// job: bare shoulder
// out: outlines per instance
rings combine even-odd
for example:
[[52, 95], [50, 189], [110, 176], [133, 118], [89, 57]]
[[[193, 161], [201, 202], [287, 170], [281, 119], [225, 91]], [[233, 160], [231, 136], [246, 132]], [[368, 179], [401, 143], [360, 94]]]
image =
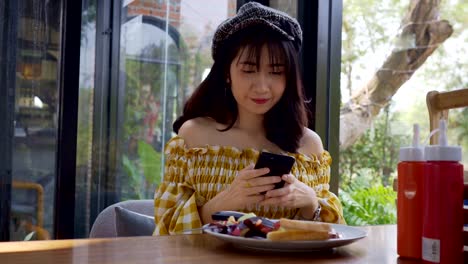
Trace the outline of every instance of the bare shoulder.
[[198, 117], [193, 119], [188, 120], [183, 123], [179, 130], [178, 136], [184, 139], [185, 143], [186, 143], [187, 147], [196, 147], [203, 146], [209, 144], [209, 140], [210, 136], [216, 131], [215, 126], [216, 128], [216, 122], [210, 118], [202, 117]]
[[303, 136], [301, 139], [299, 151], [300, 153], [308, 155], [318, 155], [323, 154], [324, 150], [321, 138], [320, 137], [317, 133], [312, 130], [308, 128], [304, 128], [304, 131]]

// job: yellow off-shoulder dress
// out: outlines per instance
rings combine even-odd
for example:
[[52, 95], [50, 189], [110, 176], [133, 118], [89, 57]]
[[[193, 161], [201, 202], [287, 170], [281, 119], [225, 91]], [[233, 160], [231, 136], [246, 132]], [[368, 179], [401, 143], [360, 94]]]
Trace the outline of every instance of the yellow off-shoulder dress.
[[[198, 209], [224, 189], [232, 182], [238, 171], [253, 163], [258, 159], [259, 151], [251, 148], [242, 150], [229, 146], [211, 146], [187, 148], [183, 138], [176, 136], [167, 143], [165, 149], [165, 176], [155, 194], [155, 219], [156, 227], [153, 235], [179, 234], [184, 231], [202, 227], [202, 221]], [[330, 171], [331, 158], [328, 152], [324, 151], [320, 156], [286, 153], [296, 159], [292, 172], [295, 177], [313, 188], [316, 192], [322, 209], [320, 215], [321, 221], [345, 224], [341, 204], [336, 195], [329, 191]], [[250, 208], [239, 208], [239, 211], [252, 212], [259, 216], [275, 219], [282, 218], [297, 218], [298, 209], [273, 206], [254, 206]]]

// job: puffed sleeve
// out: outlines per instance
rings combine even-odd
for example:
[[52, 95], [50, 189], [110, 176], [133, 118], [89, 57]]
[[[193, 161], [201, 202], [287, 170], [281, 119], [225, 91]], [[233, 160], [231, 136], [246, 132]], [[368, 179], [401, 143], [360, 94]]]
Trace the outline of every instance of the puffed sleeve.
[[165, 148], [165, 173], [164, 178], [156, 191], [154, 200], [155, 212], [155, 221], [156, 227], [153, 235], [158, 235], [179, 234], [183, 231], [202, 227], [202, 222], [199, 215], [193, 186], [190, 180], [188, 167], [189, 159], [183, 145], [179, 145], [184, 141], [176, 140], [170, 140]]
[[298, 179], [314, 189], [318, 198], [318, 201], [321, 207], [320, 217], [320, 221], [341, 224], [346, 224], [343, 214], [343, 210], [341, 202], [335, 194], [329, 190], [330, 174], [330, 166], [332, 161], [331, 157], [327, 151], [326, 151], [319, 156], [313, 156], [311, 157], [302, 155], [296, 158], [297, 165], [297, 171], [293, 172]]

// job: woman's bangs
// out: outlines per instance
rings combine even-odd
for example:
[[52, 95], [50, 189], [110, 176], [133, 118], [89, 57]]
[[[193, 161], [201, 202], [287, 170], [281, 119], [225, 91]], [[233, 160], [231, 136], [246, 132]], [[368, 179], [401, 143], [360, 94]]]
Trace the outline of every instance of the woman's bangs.
[[282, 65], [286, 67], [286, 69], [290, 69], [290, 63], [288, 59], [288, 56], [286, 56], [286, 52], [285, 48], [282, 44], [281, 42], [270, 42], [266, 44], [268, 45], [269, 60], [270, 64], [271, 65]]
[[289, 57], [286, 55], [286, 51], [285, 47], [281, 41], [276, 41], [266, 38], [262, 38], [260, 37], [255, 39], [255, 41], [248, 42], [241, 46], [239, 50], [239, 55], [237, 61], [238, 64], [241, 59], [251, 62], [254, 62], [258, 68], [260, 64], [262, 48], [266, 45], [268, 50], [269, 64], [272, 65], [282, 65], [289, 69], [290, 65]]

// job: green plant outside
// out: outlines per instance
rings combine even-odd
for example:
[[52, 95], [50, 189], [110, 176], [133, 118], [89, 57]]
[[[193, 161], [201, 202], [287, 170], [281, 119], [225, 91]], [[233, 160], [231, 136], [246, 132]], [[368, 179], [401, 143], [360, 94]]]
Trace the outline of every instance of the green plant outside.
[[360, 187], [353, 189], [348, 189], [347, 191], [340, 189], [339, 193], [341, 201], [343, 205], [343, 211], [345, 219], [348, 225], [358, 226], [365, 225], [394, 224], [396, 223], [396, 192], [390, 187], [385, 187], [381, 185], [375, 185], [375, 186], [364, 188]]
[[396, 224], [396, 193], [392, 187], [393, 180], [396, 176], [396, 169], [398, 162], [398, 155], [400, 146], [409, 144], [410, 136], [398, 134], [400, 128], [396, 125], [399, 115], [390, 111], [390, 105], [383, 110], [385, 110], [374, 122], [372, 129], [368, 131], [352, 146], [340, 153], [340, 170], [341, 180], [339, 194], [340, 199], [343, 205], [344, 216], [348, 225], [361, 225]]
[[126, 182], [126, 187], [122, 194], [122, 200], [137, 199], [146, 199], [152, 196], [161, 179], [161, 153], [154, 150], [154, 148], [149, 144], [139, 139], [138, 144], [138, 158], [131, 160], [127, 155], [123, 155], [122, 160], [122, 165], [125, 173], [128, 177], [123, 178]]

